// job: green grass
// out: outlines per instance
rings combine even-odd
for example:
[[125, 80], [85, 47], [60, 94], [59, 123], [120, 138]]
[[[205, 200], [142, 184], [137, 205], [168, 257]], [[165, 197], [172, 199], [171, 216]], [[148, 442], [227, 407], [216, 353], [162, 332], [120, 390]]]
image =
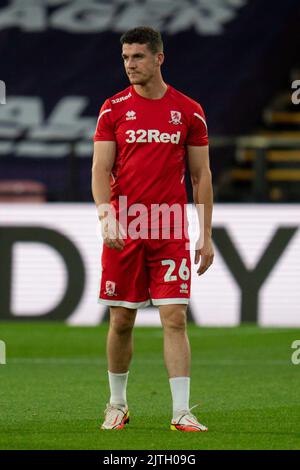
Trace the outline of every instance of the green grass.
[[73, 327], [54, 323], [50, 324], [0, 323], [0, 338], [7, 343], [7, 365], [0, 365], [0, 449], [144, 449], [148, 450], [241, 449], [300, 449], [300, 366], [291, 364], [291, 344], [296, 339], [300, 339], [300, 330], [284, 329], [263, 329], [253, 326], [244, 326], [237, 328], [201, 328], [189, 326], [193, 360], [191, 390], [191, 404], [201, 403], [194, 413], [210, 428], [208, 433], [182, 433], [170, 432], [171, 403], [169, 385], [162, 357], [162, 331], [158, 328], [135, 328], [135, 351], [129, 377], [128, 398], [131, 414], [131, 422], [125, 430], [112, 432], [98, 430], [108, 396], [107, 373], [105, 350], [106, 325], [91, 328]]

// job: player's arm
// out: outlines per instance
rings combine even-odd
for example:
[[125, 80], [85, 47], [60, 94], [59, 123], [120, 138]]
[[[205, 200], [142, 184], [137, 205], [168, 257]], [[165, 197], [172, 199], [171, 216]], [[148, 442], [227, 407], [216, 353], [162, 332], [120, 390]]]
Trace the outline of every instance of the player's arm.
[[199, 221], [201, 238], [198, 241], [196, 245], [194, 263], [198, 264], [201, 255], [201, 261], [200, 266], [197, 271], [199, 275], [203, 274], [213, 262], [214, 253], [211, 236], [212, 236], [212, 221], [213, 199], [212, 177], [210, 167], [208, 146], [194, 146], [188, 145], [187, 148], [188, 163], [193, 190], [193, 198], [196, 205]]
[[92, 171], [92, 194], [97, 207], [100, 221], [101, 221], [104, 243], [111, 248], [115, 248], [119, 250], [123, 249], [124, 243], [120, 232], [119, 234], [119, 225], [115, 219], [111, 210], [110, 201], [111, 196], [110, 183], [110, 176], [115, 161], [116, 153], [116, 142], [112, 141], [96, 141], [94, 144], [94, 149]]
[[113, 166], [115, 161], [116, 151], [116, 143], [113, 141], [96, 141], [94, 144], [94, 149], [92, 171], [92, 191], [93, 197], [97, 207], [106, 204], [110, 205], [110, 177]]

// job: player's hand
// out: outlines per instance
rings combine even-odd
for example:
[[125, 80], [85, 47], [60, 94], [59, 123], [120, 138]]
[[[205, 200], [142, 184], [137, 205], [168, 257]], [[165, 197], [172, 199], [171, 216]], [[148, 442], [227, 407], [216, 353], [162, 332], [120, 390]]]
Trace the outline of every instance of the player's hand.
[[102, 235], [104, 243], [106, 246], [112, 249], [116, 249], [118, 251], [122, 251], [125, 245], [124, 238], [126, 237], [126, 233], [124, 229], [117, 219], [110, 213], [109, 213], [102, 217], [99, 217], [101, 224]]
[[198, 275], [202, 275], [211, 265], [213, 263], [214, 255], [214, 251], [212, 242], [211, 238], [207, 238], [201, 246], [200, 238], [197, 242], [195, 249], [195, 253], [194, 264], [198, 264], [201, 257], [201, 262], [197, 272]]

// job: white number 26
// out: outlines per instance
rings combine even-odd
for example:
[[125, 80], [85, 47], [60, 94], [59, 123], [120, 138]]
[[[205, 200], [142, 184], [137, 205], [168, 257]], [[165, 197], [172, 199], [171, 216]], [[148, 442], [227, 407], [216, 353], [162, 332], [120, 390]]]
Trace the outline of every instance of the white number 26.
[[[167, 282], [172, 281], [176, 281], [177, 279], [177, 275], [173, 275], [173, 273], [176, 267], [176, 265], [175, 261], [171, 259], [166, 259], [168, 260], [164, 260], [161, 262], [163, 266], [169, 266], [169, 267], [164, 277], [164, 281]], [[186, 263], [187, 263], [187, 259], [183, 258], [178, 272], [179, 276], [182, 280], [188, 280], [190, 276], [190, 271]]]

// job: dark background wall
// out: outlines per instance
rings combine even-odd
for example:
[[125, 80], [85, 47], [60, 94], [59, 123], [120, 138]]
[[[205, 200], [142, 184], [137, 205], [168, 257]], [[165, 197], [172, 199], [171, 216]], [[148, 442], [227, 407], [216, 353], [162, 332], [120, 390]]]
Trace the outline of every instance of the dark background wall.
[[[208, 120], [210, 136], [247, 134], [260, 125], [262, 110], [278, 90], [288, 82], [291, 67], [297, 63], [300, 49], [299, 28], [300, 12], [299, 1], [244, 0], [212, 2], [198, 1], [71, 1], [0, 1], [0, 79], [6, 82], [8, 104], [0, 106], [0, 178], [32, 178], [47, 184], [49, 200], [91, 200], [89, 185], [92, 146], [91, 141], [98, 112], [103, 100], [128, 86], [120, 56], [119, 38], [123, 30], [146, 23], [162, 30], [165, 45], [166, 61], [163, 70], [165, 80], [200, 102], [204, 107]], [[224, 169], [230, 157], [225, 153], [212, 159], [212, 168], [216, 176]]]

